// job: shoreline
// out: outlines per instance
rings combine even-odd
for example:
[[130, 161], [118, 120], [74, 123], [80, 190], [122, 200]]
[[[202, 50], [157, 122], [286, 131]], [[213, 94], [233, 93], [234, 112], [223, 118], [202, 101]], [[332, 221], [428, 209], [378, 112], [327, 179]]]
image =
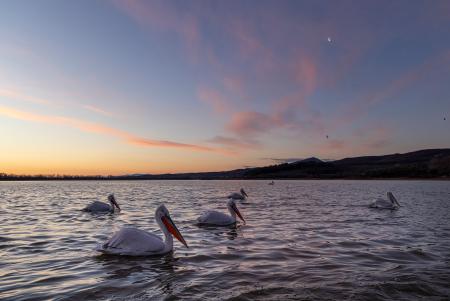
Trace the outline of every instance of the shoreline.
[[301, 180], [308, 181], [338, 181], [342, 180], [355, 181], [381, 181], [379, 180], [388, 181], [450, 181], [450, 177], [423, 178], [419, 177], [417, 178], [235, 178], [213, 179], [191, 178], [156, 178], [152, 179], [134, 178], [69, 178], [65, 179], [59, 178], [52, 178], [46, 179], [38, 178], [16, 179], [0, 179], [0, 182], [51, 182], [80, 181], [256, 181], [254, 180], [261, 181], [297, 181]]

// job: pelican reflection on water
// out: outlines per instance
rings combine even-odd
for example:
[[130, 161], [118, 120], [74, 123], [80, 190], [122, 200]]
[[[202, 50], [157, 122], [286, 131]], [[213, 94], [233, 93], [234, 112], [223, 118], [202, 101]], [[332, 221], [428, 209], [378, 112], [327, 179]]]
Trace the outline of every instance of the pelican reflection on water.
[[171, 218], [169, 212], [165, 206], [162, 204], [155, 210], [155, 219], [163, 233], [165, 237], [164, 241], [158, 236], [152, 233], [132, 227], [123, 227], [117, 232], [106, 242], [97, 246], [96, 250], [102, 253], [109, 254], [135, 256], [160, 255], [173, 251], [173, 240], [172, 235], [181, 242], [184, 246], [188, 247], [188, 245]]

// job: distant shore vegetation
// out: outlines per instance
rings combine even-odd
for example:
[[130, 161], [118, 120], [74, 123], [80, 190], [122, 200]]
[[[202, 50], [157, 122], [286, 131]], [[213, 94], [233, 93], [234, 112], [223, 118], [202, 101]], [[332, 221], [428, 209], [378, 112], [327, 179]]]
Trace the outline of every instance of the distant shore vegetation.
[[348, 158], [332, 161], [325, 161], [315, 158], [310, 158], [289, 163], [278, 164], [269, 166], [239, 169], [228, 171], [172, 174], [138, 174], [113, 176], [95, 175], [91, 176], [79, 175], [19, 175], [0, 173], [0, 181], [59, 180], [211, 180], [244, 179], [438, 179], [450, 179], [450, 149], [428, 149], [402, 154], [395, 154], [380, 156], [369, 156]]

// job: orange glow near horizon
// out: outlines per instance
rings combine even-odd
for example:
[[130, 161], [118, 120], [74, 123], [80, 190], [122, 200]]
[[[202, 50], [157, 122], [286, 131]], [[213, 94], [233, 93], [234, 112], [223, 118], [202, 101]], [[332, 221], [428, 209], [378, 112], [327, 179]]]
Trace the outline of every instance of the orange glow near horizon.
[[122, 0], [83, 2], [45, 1], [0, 1], [0, 173], [23, 174], [116, 175], [140, 173], [169, 173], [219, 171], [268, 165], [294, 158], [338, 159], [347, 157], [401, 153], [423, 149], [450, 147], [450, 55], [449, 28], [448, 1], [433, 1], [424, 6], [419, 0], [406, 5], [373, 1], [340, 2], [274, 1], [247, 3], [223, 1], [160, 1]]

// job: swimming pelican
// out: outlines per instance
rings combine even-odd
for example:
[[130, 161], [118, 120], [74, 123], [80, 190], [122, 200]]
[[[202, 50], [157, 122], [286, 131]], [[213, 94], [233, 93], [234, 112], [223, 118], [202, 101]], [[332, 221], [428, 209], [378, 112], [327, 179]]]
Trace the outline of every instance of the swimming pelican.
[[274, 181], [272, 179], [272, 181], [267, 184], [269, 185], [274, 185]]
[[115, 198], [113, 194], [108, 195], [108, 199], [111, 204], [103, 203], [105, 202], [95, 201], [83, 209], [83, 211], [97, 213], [104, 213], [109, 212], [114, 213], [115, 209], [115, 207], [120, 211], [121, 209], [117, 202], [116, 202]]
[[234, 198], [227, 201], [227, 207], [229, 211], [230, 215], [225, 214], [221, 212], [215, 211], [210, 210], [205, 212], [199, 217], [197, 219], [198, 224], [203, 225], [207, 225], [224, 226], [231, 225], [236, 223], [236, 215], [245, 223], [245, 221], [240, 212], [236, 206]]
[[387, 194], [388, 200], [383, 199], [379, 198], [371, 204], [370, 204], [369, 208], [386, 209], [395, 210], [399, 208], [401, 206], [400, 205], [394, 196], [391, 192], [387, 192]]
[[239, 193], [236, 193], [236, 192], [229, 195], [228, 196], [229, 199], [239, 200], [243, 200], [247, 198], [248, 196], [246, 192], [245, 192], [243, 188], [241, 188]]
[[165, 237], [164, 241], [158, 236], [152, 233], [132, 227], [123, 227], [117, 232], [106, 242], [97, 246], [96, 250], [103, 253], [108, 254], [135, 256], [162, 255], [172, 251], [173, 247], [173, 240], [172, 235], [181, 242], [184, 246], [189, 247], [171, 218], [169, 212], [165, 206], [162, 204], [155, 210], [155, 219], [163, 233]]

